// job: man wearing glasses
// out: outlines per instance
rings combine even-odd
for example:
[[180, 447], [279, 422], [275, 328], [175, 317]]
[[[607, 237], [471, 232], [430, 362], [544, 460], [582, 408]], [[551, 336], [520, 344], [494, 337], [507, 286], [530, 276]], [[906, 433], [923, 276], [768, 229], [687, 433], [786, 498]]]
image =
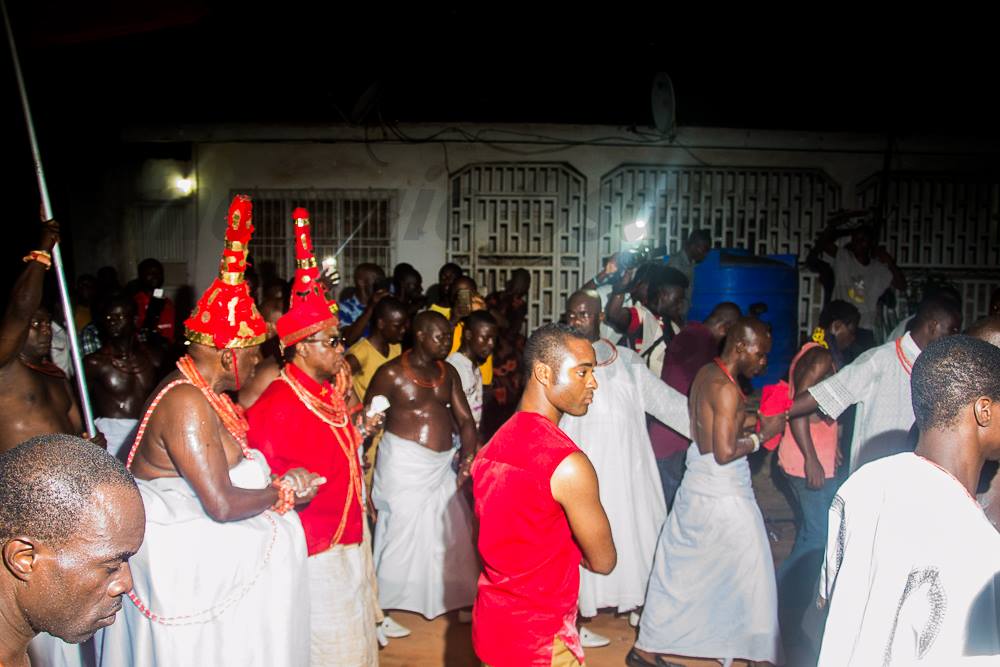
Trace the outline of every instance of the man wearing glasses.
[[[363, 481], [359, 453], [362, 435], [348, 413], [345, 398], [352, 389], [338, 317], [333, 313], [318, 282], [319, 272], [312, 250], [308, 213], [303, 209], [295, 209], [297, 271], [289, 311], [276, 322], [284, 364], [277, 379], [268, 386], [247, 413], [250, 445], [261, 450], [276, 474], [301, 466], [327, 479], [310, 504], [298, 509], [307, 542], [310, 598], [310, 664], [318, 667], [347, 666], [377, 667], [378, 651], [375, 632], [378, 613], [370, 551], [365, 544]], [[362, 429], [374, 427], [379, 417], [373, 417]]]

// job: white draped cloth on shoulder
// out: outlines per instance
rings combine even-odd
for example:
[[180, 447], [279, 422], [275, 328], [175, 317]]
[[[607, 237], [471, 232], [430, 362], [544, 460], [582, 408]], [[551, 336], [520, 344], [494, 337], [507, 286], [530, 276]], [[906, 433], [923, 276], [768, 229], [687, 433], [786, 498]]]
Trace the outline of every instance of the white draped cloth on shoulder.
[[[189, 667], [193, 665], [304, 666], [309, 665], [310, 615], [306, 547], [302, 526], [295, 511], [282, 515], [269, 511], [241, 521], [219, 523], [206, 514], [196, 493], [182, 477], [138, 481], [146, 512], [146, 533], [142, 548], [130, 561], [136, 597], [158, 618], [152, 621], [131, 601], [126, 599], [114, 625], [106, 628], [98, 639], [98, 664], [102, 667]], [[253, 455], [230, 470], [231, 483], [242, 488], [265, 488], [270, 482], [270, 470], [261, 452], [251, 450]]]
[[480, 567], [474, 541], [474, 515], [464, 495], [456, 489], [457, 476], [452, 467], [455, 450], [435, 452], [415, 442], [385, 431], [380, 442], [372, 490], [372, 499], [378, 514], [374, 539], [374, 559], [381, 608], [417, 612], [430, 619], [452, 610], [469, 607], [474, 603]]
[[686, 455], [687, 469], [671, 511], [661, 533], [636, 647], [649, 652], [722, 660], [739, 659], [780, 664], [783, 658], [778, 622], [774, 565], [763, 521], [752, 487], [749, 465], [745, 457], [720, 466], [712, 453], [701, 454], [696, 443], [691, 444]]
[[903, 453], [867, 464], [851, 476], [838, 491], [830, 510], [828, 547], [820, 584], [821, 600], [827, 600], [828, 614], [818, 665], [832, 667], [870, 666], [1000, 664], [1000, 536], [962, 484], [936, 464], [913, 453]]
[[595, 371], [598, 388], [586, 415], [578, 417], [565, 414], [558, 425], [590, 459], [598, 475], [601, 502], [608, 516], [618, 557], [616, 568], [608, 575], [597, 574], [581, 567], [579, 609], [582, 617], [594, 617], [600, 608], [613, 607], [622, 613], [643, 605], [659, 533], [667, 515], [661, 482], [647, 430], [646, 413], [652, 415], [687, 438], [689, 429], [687, 398], [657, 378], [634, 351], [599, 340], [594, 345], [598, 366]]

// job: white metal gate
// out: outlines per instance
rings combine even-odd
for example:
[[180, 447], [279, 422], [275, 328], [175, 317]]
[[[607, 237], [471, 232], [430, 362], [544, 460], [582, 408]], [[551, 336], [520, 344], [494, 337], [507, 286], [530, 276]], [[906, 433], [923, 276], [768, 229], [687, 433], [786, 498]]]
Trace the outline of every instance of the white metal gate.
[[[620, 249], [624, 226], [641, 216], [650, 224], [649, 246], [665, 247], [670, 254], [680, 251], [684, 239], [692, 229], [706, 229], [711, 235], [715, 246], [744, 248], [756, 254], [796, 254], [802, 261], [832, 213], [842, 207], [841, 188], [823, 170], [769, 168], [648, 165], [622, 165], [601, 178], [597, 242], [598, 252], [588, 259], [588, 271], [596, 272], [600, 259]], [[822, 307], [822, 290], [815, 274], [800, 269], [799, 304], [799, 327], [802, 334], [809, 332]]]
[[[910, 285], [908, 297], [898, 303], [896, 316], [902, 318], [914, 310], [918, 295], [914, 287], [930, 274], [942, 276], [955, 285], [964, 298], [963, 320], [966, 326], [987, 314], [990, 291], [1000, 282], [1000, 184], [995, 179], [971, 174], [912, 172], [897, 172], [890, 175], [886, 200], [886, 220], [880, 232], [880, 243], [884, 244], [906, 274]], [[879, 204], [883, 180], [878, 172], [859, 184], [857, 195], [859, 207], [870, 208]]]
[[584, 271], [585, 178], [570, 166], [559, 163], [484, 163], [467, 166], [451, 175], [447, 257], [467, 270], [481, 288], [491, 291], [502, 289], [513, 268], [525, 268], [530, 272], [532, 281], [528, 302], [528, 331], [542, 324], [559, 319], [567, 297], [586, 280]]

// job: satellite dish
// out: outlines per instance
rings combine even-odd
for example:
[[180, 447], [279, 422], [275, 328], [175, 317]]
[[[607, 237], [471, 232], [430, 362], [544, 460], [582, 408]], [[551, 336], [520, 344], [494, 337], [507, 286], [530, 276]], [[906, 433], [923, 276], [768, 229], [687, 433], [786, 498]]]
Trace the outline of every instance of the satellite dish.
[[654, 126], [660, 135], [672, 141], [676, 134], [676, 102], [672, 82], [669, 76], [664, 72], [658, 72], [653, 79], [651, 89], [651, 107]]

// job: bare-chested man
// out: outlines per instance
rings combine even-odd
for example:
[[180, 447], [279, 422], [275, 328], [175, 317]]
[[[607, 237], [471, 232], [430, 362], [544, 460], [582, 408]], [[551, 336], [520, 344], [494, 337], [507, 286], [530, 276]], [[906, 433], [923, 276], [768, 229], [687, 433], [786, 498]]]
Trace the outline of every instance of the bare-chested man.
[[84, 368], [95, 411], [95, 425], [107, 440], [109, 453], [116, 457], [124, 444], [130, 441], [145, 403], [156, 382], [161, 357], [159, 348], [153, 350], [138, 340], [134, 323], [135, 313], [134, 301], [122, 292], [100, 299], [94, 308], [94, 316], [104, 344], [100, 350], [84, 358]]
[[[415, 611], [431, 619], [451, 610], [473, 605], [479, 568], [475, 553], [472, 510], [459, 487], [467, 479], [478, 441], [477, 429], [456, 370], [444, 361], [451, 349], [452, 333], [448, 322], [440, 313], [426, 311], [414, 317], [415, 347], [380, 368], [367, 389], [366, 406], [379, 394], [388, 397], [390, 404], [385, 431], [379, 445], [372, 494], [378, 514], [374, 545], [381, 608]], [[457, 476], [453, 466], [459, 442], [459, 466]]]
[[81, 415], [73, 393], [64, 373], [52, 363], [49, 357], [52, 337], [51, 316], [41, 305], [44, 277], [51, 260], [49, 254], [59, 237], [59, 226], [54, 220], [44, 224], [39, 249], [26, 256], [27, 266], [11, 289], [10, 302], [0, 326], [0, 452], [8, 450], [17, 444], [38, 435], [55, 433], [80, 434], [83, 429]]
[[272, 482], [266, 458], [247, 444], [248, 422], [224, 392], [236, 390], [253, 374], [267, 330], [242, 277], [252, 226], [249, 198], [237, 195], [230, 209], [222, 272], [204, 294], [184, 327], [190, 351], [158, 388], [138, 430], [127, 462], [138, 482], [147, 511], [146, 541], [132, 563], [136, 599], [123, 608], [123, 618], [105, 632], [100, 666], [151, 665], [184, 667], [197, 664], [307, 665], [309, 658], [309, 622], [306, 548], [302, 526], [292, 507], [310, 501], [323, 480], [297, 467]]
[[778, 622], [774, 568], [764, 524], [754, 496], [747, 456], [756, 451], [761, 443], [784, 427], [784, 415], [768, 420], [762, 433], [743, 434], [746, 399], [738, 385], [738, 376], [752, 377], [765, 372], [772, 339], [767, 325], [753, 318], [740, 318], [730, 328], [722, 356], [699, 370], [690, 392], [691, 432], [695, 439], [688, 449], [687, 469], [671, 511], [661, 533], [635, 649], [629, 654], [628, 663], [632, 667], [658, 664], [655, 654], [716, 659], [724, 662], [734, 660], [780, 663], [782, 659]]

